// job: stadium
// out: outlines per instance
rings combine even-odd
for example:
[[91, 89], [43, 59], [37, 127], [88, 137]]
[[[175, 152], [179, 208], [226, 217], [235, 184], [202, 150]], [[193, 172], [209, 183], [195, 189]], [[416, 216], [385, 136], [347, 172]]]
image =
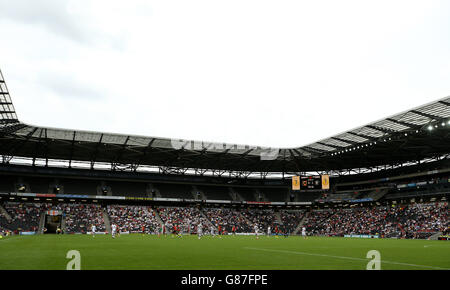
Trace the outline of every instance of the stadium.
[[75, 250], [81, 254], [81, 269], [232, 270], [329, 269], [366, 269], [368, 251], [377, 250], [381, 255], [381, 269], [450, 269], [448, 202], [450, 187], [450, 96], [298, 148], [271, 148], [233, 144], [212, 143], [184, 140], [49, 128], [22, 123], [17, 115], [3, 76], [0, 71], [0, 152], [2, 156], [0, 168], [0, 269], [66, 269], [68, 251]]

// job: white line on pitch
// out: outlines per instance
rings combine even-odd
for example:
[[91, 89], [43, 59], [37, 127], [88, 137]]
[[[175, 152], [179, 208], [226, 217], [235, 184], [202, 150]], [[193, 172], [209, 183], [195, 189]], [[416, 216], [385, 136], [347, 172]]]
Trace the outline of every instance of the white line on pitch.
[[[321, 254], [302, 252], [293, 251], [268, 249], [258, 248], [245, 247], [245, 249], [262, 251], [271, 252], [275, 252], [293, 254], [304, 255], [315, 256], [326, 257], [351, 260], [363, 261], [367, 262], [369, 260], [367, 259], [351, 257], [339, 256]], [[450, 270], [450, 269], [433, 266], [421, 265], [405, 263], [381, 260], [381, 263], [392, 264], [409, 266], [426, 268], [444, 270]]]

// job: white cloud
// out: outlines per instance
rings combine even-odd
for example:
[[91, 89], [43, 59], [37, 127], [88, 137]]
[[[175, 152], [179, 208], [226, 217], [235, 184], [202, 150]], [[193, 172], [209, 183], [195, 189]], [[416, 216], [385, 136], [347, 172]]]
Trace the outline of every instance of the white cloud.
[[14, 6], [0, 0], [0, 63], [20, 118], [27, 122], [40, 125], [232, 143], [285, 147], [300, 146], [449, 95], [450, 55], [450, 21], [446, 15], [450, 5], [448, 1], [210, 1], [49, 1], [14, 1]]

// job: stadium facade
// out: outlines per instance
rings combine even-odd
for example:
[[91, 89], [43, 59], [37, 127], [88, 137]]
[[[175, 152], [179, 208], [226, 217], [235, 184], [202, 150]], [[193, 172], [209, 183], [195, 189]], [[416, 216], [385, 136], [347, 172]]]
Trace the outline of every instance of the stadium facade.
[[[430, 203], [440, 204], [432, 207], [437, 212], [427, 233], [445, 232], [448, 227], [448, 197], [450, 190], [450, 97], [442, 99], [298, 148], [269, 148], [257, 146], [205, 142], [42, 127], [23, 123], [19, 120], [3, 76], [0, 71], [0, 153], [2, 157], [0, 167], [0, 228], [21, 232], [41, 232], [48, 222], [47, 218], [56, 212], [64, 218], [58, 222], [64, 229], [71, 211], [82, 204], [93, 207], [88, 214], [78, 219], [89, 219], [81, 223], [72, 217], [72, 222], [85, 232], [92, 221], [89, 217], [102, 220], [107, 231], [112, 221], [123, 213], [125, 220], [135, 206], [143, 206], [155, 219], [150, 231], [155, 231], [158, 224], [167, 225], [167, 210], [189, 209], [178, 214], [185, 219], [200, 219], [216, 228], [221, 224], [227, 224], [229, 233], [231, 223], [260, 224], [264, 227], [280, 225], [284, 233], [297, 233], [302, 225], [308, 224], [318, 234], [330, 234], [317, 225], [314, 211], [330, 211], [327, 215], [317, 214], [325, 221], [343, 214], [340, 210], [356, 208], [362, 211], [366, 208], [408, 204], [408, 211], [418, 215], [427, 210]], [[326, 175], [330, 176], [330, 190], [292, 190], [292, 176]], [[35, 213], [40, 216], [12, 226], [15, 214], [23, 210]], [[375, 234], [373, 229], [353, 234]], [[396, 234], [407, 236], [401, 225]], [[33, 230], [23, 230], [30, 223], [34, 224]], [[142, 217], [142, 208], [136, 213], [136, 218]], [[195, 231], [195, 227], [187, 227], [184, 231]], [[426, 205], [416, 208], [418, 202]], [[288, 220], [295, 220], [287, 227]], [[349, 234], [340, 230], [339, 235]], [[129, 208], [124, 211], [118, 205]], [[237, 220], [231, 216], [241, 215]]]

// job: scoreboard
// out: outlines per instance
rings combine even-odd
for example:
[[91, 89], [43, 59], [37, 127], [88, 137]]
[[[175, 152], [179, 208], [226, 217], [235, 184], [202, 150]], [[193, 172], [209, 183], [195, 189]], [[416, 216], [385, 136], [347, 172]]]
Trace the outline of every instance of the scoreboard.
[[310, 176], [308, 177], [301, 177], [300, 180], [300, 186], [301, 190], [308, 190], [306, 189], [313, 190], [320, 190], [322, 189], [321, 176]]
[[298, 176], [294, 176], [292, 179], [292, 189], [295, 190], [328, 190], [329, 188], [329, 176], [327, 175], [319, 175], [315, 176], [310, 176], [306, 177]]

